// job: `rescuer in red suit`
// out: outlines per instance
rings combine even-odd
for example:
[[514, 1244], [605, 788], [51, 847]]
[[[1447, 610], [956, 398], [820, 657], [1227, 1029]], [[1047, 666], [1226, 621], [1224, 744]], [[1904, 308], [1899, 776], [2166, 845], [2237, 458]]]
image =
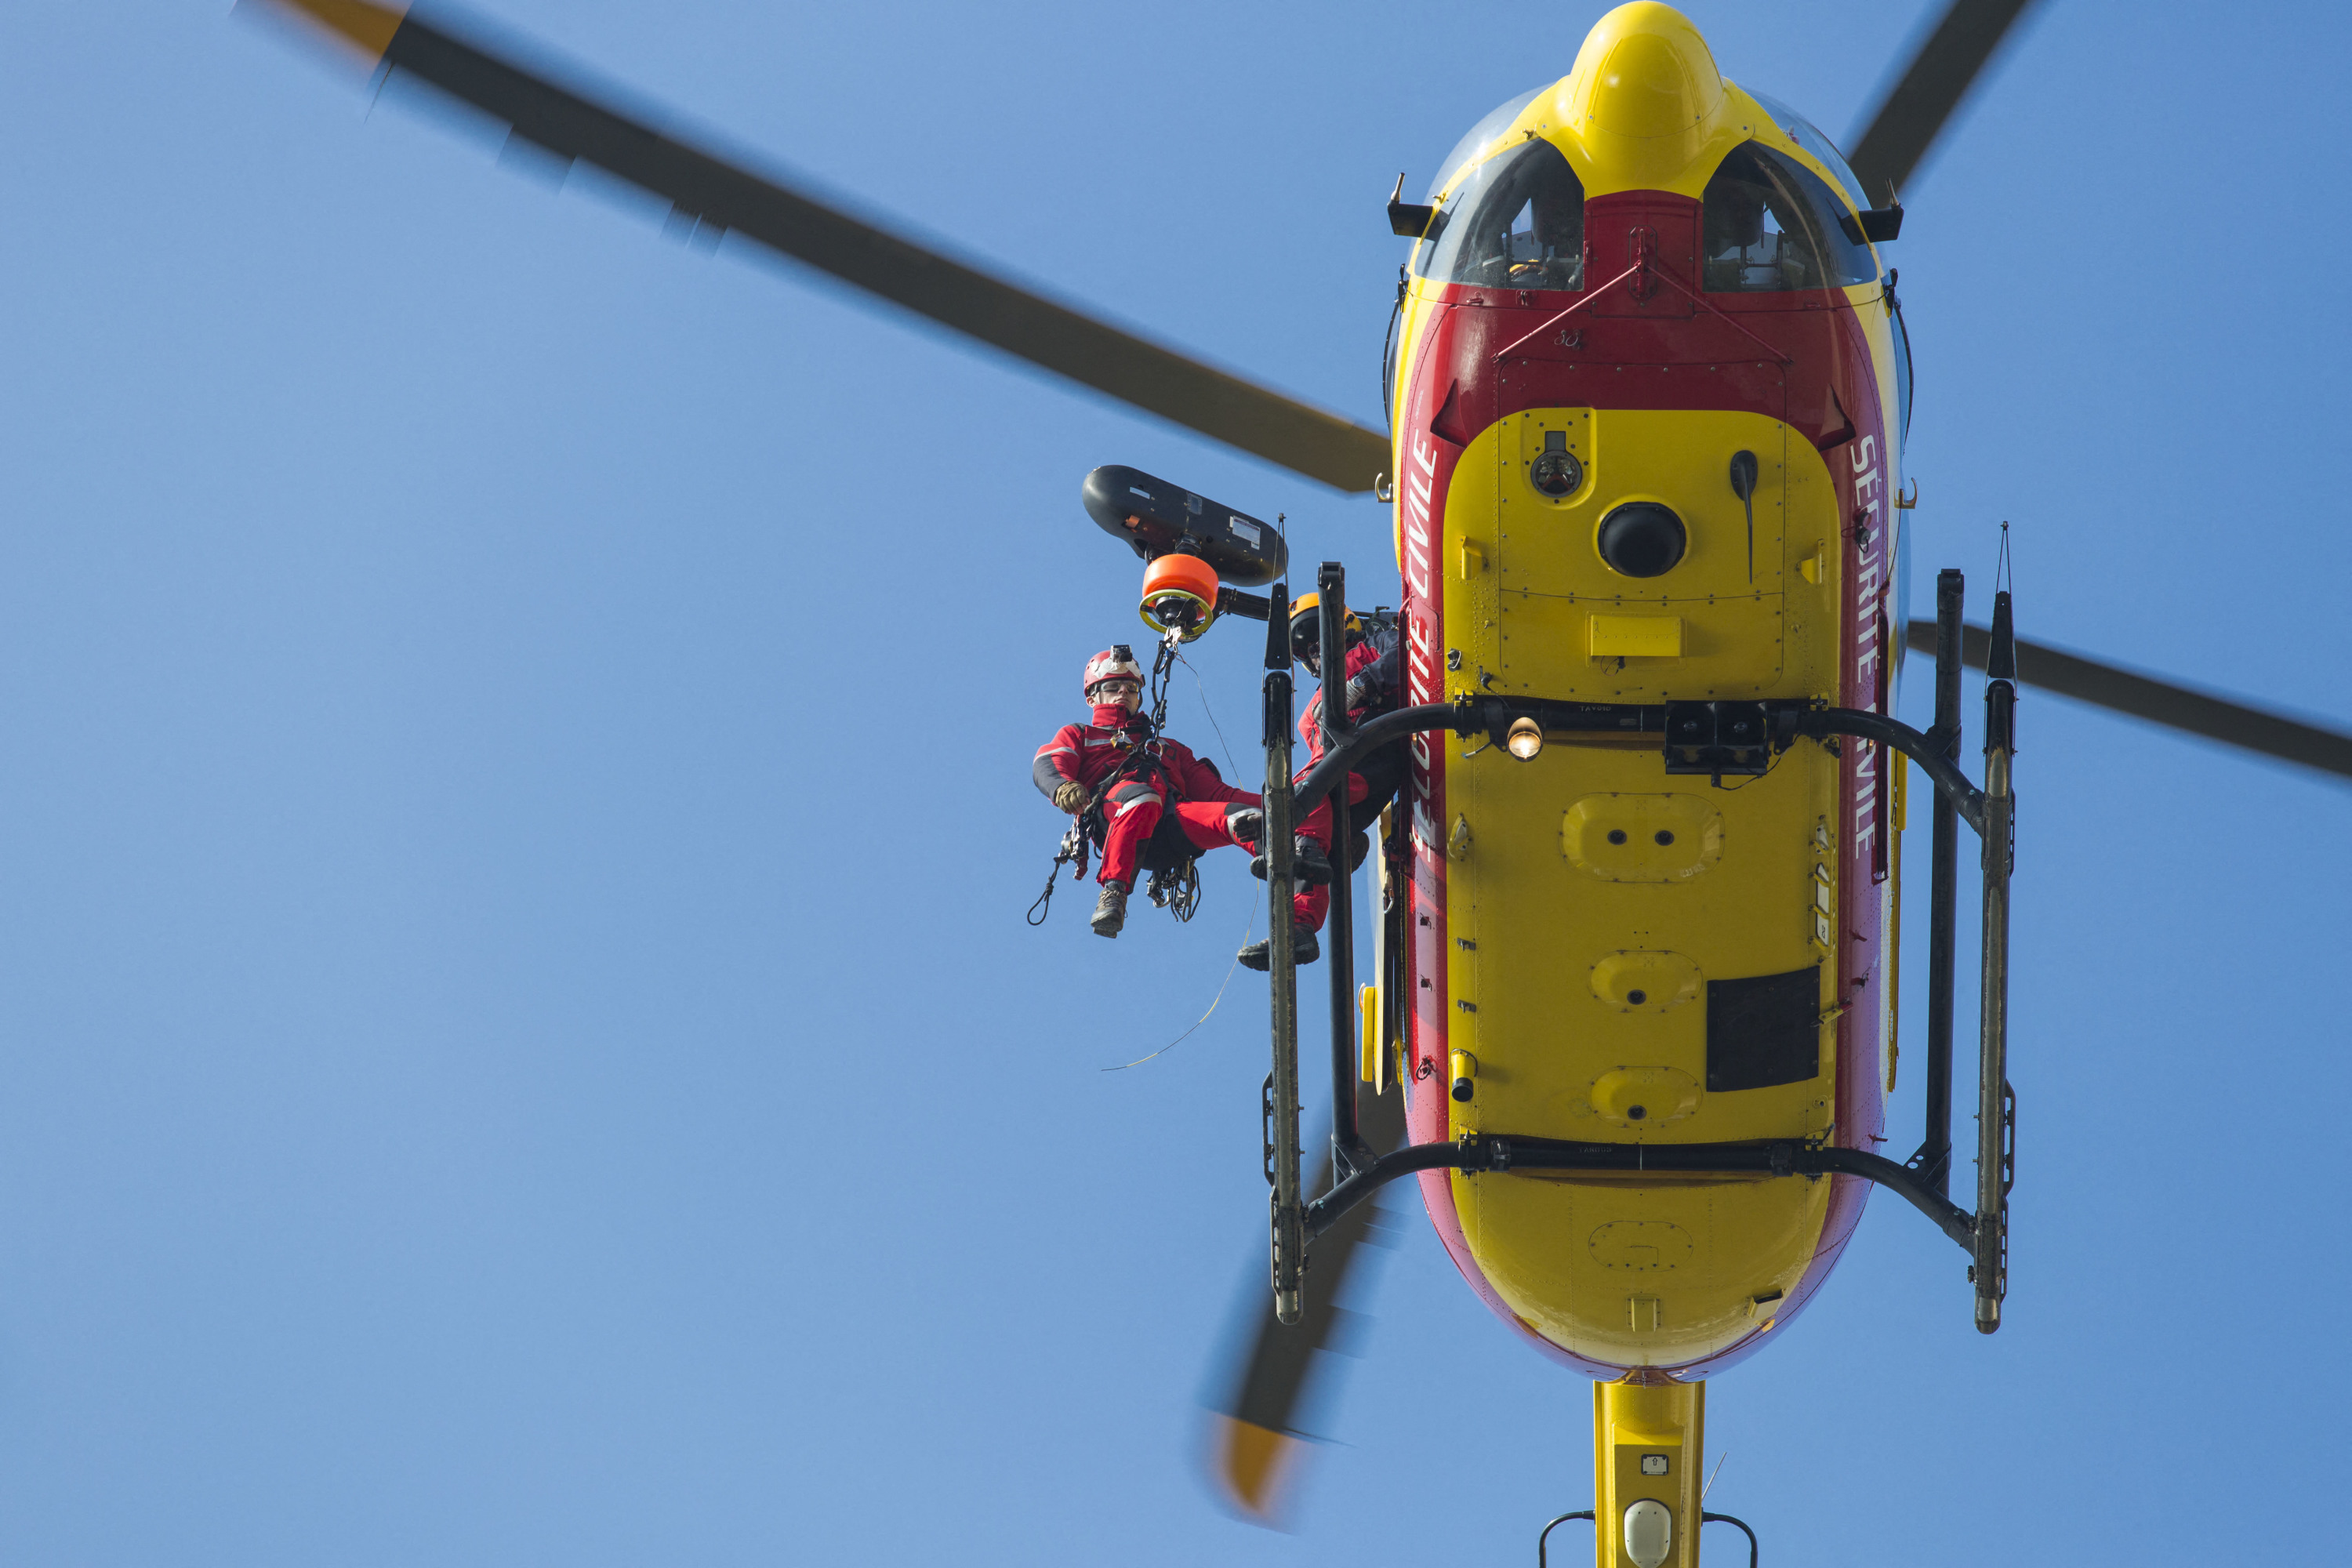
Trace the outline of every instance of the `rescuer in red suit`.
[[[1088, 723], [1066, 725], [1036, 752], [1033, 779], [1057, 807], [1076, 816], [1098, 807], [1102, 860], [1097, 879], [1101, 890], [1090, 924], [1097, 934], [1115, 938], [1123, 927], [1127, 902], [1145, 845], [1171, 826], [1192, 853], [1224, 845], [1254, 846], [1262, 832], [1261, 796], [1232, 786], [1180, 742], [1163, 740], [1152, 747], [1150, 722], [1140, 715], [1143, 672], [1123, 644], [1089, 658], [1081, 682], [1091, 710]], [[1297, 849], [1303, 871], [1328, 875], [1321, 838], [1328, 836], [1328, 810], [1302, 823]], [[1306, 925], [1307, 889], [1295, 901], [1295, 916]], [[1314, 949], [1311, 929], [1321, 921], [1318, 906], [1303, 946]]]
[[[1346, 695], [1349, 722], [1353, 727], [1398, 707], [1402, 687], [1401, 641], [1392, 626], [1368, 637], [1352, 612], [1346, 617]], [[1394, 795], [1409, 769], [1406, 743], [1401, 740], [1379, 749], [1348, 774], [1351, 824], [1360, 835]], [[1293, 606], [1289, 637], [1294, 654], [1318, 680], [1321, 673], [1319, 595], [1309, 592]], [[1310, 698], [1297, 727], [1308, 751], [1309, 764], [1297, 774], [1302, 779], [1323, 756], [1322, 696], [1319, 688]], [[1328, 904], [1328, 889], [1320, 885], [1302, 891], [1299, 910], [1303, 922], [1318, 931]], [[1351, 844], [1348, 858], [1350, 871], [1360, 858], [1358, 847]], [[1328, 806], [1319, 802], [1316, 811], [1328, 815]]]

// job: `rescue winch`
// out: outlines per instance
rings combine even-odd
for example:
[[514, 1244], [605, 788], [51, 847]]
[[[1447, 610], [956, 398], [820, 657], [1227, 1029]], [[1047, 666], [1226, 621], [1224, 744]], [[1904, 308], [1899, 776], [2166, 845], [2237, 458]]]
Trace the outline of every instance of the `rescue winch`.
[[1106, 531], [1128, 543], [1147, 564], [1139, 607], [1140, 617], [1155, 631], [1189, 642], [1202, 635], [1220, 614], [1236, 614], [1263, 621], [1268, 613], [1266, 600], [1226, 584], [1255, 586], [1274, 582], [1286, 566], [1286, 546], [1280, 529], [1132, 468], [1112, 464], [1091, 470], [1082, 484], [1081, 500], [1090, 517]]

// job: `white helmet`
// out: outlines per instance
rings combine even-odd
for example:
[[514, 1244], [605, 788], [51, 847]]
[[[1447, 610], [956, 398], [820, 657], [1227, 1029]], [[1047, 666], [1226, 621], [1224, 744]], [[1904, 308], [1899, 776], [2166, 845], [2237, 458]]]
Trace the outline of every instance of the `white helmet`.
[[1107, 681], [1120, 679], [1133, 680], [1140, 688], [1144, 680], [1144, 673], [1128, 645], [1118, 645], [1091, 657], [1086, 665], [1083, 679], [1083, 695], [1091, 703], [1097, 687]]

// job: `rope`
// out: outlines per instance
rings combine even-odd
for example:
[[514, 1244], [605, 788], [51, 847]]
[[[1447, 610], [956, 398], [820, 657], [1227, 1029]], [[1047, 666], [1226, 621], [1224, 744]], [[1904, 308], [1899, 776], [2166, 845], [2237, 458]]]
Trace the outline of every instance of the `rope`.
[[1180, 652], [1175, 656], [1195, 680], [1196, 691], [1204, 711], [1220, 743], [1220, 749], [1229, 765], [1234, 768], [1236, 774], [1240, 772], [1232, 753], [1229, 742], [1224, 736], [1205, 694], [1205, 688], [1198, 671]]
[[[1238, 950], [1209, 1007], [1195, 1023], [1166, 1046], [1140, 1058], [1100, 1069], [1105, 1072], [1128, 1069], [1150, 1062], [1173, 1049], [1209, 1020], [1221, 1002], [1239, 964]], [[1247, 900], [1249, 915], [1240, 944], [1245, 947], [1255, 928], [1257, 900]]]
[[[1042, 926], [1050, 912], [1050, 904], [1061, 868], [1075, 861], [1072, 879], [1082, 879], [1087, 870], [1089, 845], [1085, 831], [1087, 811], [1081, 811], [1066, 830], [1047, 877], [1044, 890], [1031, 907], [1025, 919], [1031, 927]], [[1092, 810], [1091, 801], [1087, 810]]]

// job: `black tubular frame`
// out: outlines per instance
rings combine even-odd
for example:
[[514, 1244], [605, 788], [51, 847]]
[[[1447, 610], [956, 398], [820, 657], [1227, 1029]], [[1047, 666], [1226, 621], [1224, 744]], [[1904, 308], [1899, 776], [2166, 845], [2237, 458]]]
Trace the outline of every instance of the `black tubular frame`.
[[1984, 761], [1986, 784], [1979, 828], [1983, 885], [1979, 1013], [1978, 1217], [1969, 1277], [1975, 1288], [1975, 1325], [1982, 1334], [1998, 1331], [2005, 1297], [2008, 1243], [2007, 1202], [2013, 1178], [2015, 1094], [2007, 1079], [2007, 1008], [2011, 878], [2013, 870], [2015, 648], [2011, 593], [1996, 589], [1987, 670]]
[[[1548, 1537], [1559, 1524], [1577, 1520], [1592, 1521], [1598, 1531], [1599, 1526], [1596, 1510], [1585, 1510], [1565, 1513], [1549, 1521], [1538, 1534], [1538, 1568], [1548, 1568]], [[1711, 1522], [1728, 1522], [1740, 1529], [1747, 1537], [1750, 1547], [1750, 1568], [1759, 1568], [1759, 1543], [1755, 1531], [1744, 1521], [1730, 1515], [1708, 1512], [1702, 1510], [1700, 1516], [1701, 1525]]]
[[[1330, 1141], [1335, 1181], [1370, 1166], [1377, 1154], [1360, 1134], [1355, 1089], [1359, 1075], [1354, 966], [1352, 877], [1348, 868], [1355, 836], [1347, 789], [1339, 789], [1329, 795], [1331, 821], [1329, 853], [1333, 881], [1326, 919], [1330, 939], [1328, 967], [1333, 1116]], [[1327, 750], [1336, 748], [1349, 737], [1347, 616], [1344, 566], [1339, 562], [1324, 562], [1318, 574], [1319, 737]], [[1314, 805], [1293, 803], [1294, 823]]]
[[1855, 1175], [1885, 1186], [1912, 1204], [1964, 1249], [1976, 1245], [1975, 1220], [1903, 1164], [1866, 1152], [1798, 1140], [1727, 1143], [1643, 1143], [1585, 1142], [1471, 1132], [1454, 1142], [1409, 1145], [1378, 1160], [1371, 1167], [1336, 1184], [1330, 1192], [1305, 1205], [1307, 1236], [1318, 1236], [1373, 1191], [1402, 1176], [1441, 1168], [1475, 1173], [1533, 1170], [1561, 1172], [1755, 1174], [1771, 1176]]
[[1286, 584], [1277, 584], [1271, 594], [1264, 683], [1263, 742], [1266, 753], [1261, 848], [1265, 857], [1271, 921], [1268, 936], [1273, 1059], [1262, 1100], [1265, 1170], [1270, 1187], [1270, 1269], [1277, 1322], [1293, 1327], [1302, 1316], [1301, 1280], [1305, 1268], [1304, 1188], [1299, 1135], [1298, 1032], [1296, 963], [1289, 934], [1295, 873], [1290, 738], [1293, 696]]
[[[1927, 1045], [1924, 1141], [1907, 1163], [1940, 1194], [1948, 1194], [1951, 1151], [1951, 1106], [1957, 915], [1958, 820], [1952, 802], [1939, 791], [1934, 802], [1931, 829], [1931, 866]], [[1961, 738], [1962, 616], [1965, 593], [1963, 574], [1948, 568], [1938, 574], [1935, 688], [1935, 722], [1928, 734], [1942, 743], [1947, 757], [1958, 758]]]
[[[1498, 742], [1519, 718], [1534, 719], [1549, 737], [1664, 734], [1671, 705], [1610, 704], [1538, 699], [1465, 698], [1450, 703], [1427, 704], [1398, 710], [1348, 731], [1292, 790], [1295, 810], [1303, 816], [1375, 750], [1413, 733], [1449, 730], [1464, 739], [1485, 732]], [[1799, 738], [1822, 739], [1841, 735], [1878, 742], [1906, 753], [1927, 773], [1938, 792], [1971, 826], [1983, 831], [1984, 793], [1969, 781], [1934, 735], [1874, 711], [1820, 706], [1801, 698], [1764, 703], [1773, 750], [1781, 751]]]
[[[1304, 1245], [1385, 1184], [1421, 1172], [1505, 1173], [1510, 1170], [1864, 1178], [1901, 1195], [1971, 1256], [1977, 1328], [1996, 1331], [2006, 1290], [2007, 1200], [2014, 1177], [2015, 1092], [2006, 1079], [2009, 884], [2013, 867], [2015, 647], [2009, 593], [1997, 593], [1986, 689], [1985, 787], [1971, 784], [1958, 765], [1963, 578], [1952, 570], [1939, 574], [1936, 727], [1926, 733], [1884, 714], [1788, 699], [1749, 703], [1615, 704], [1465, 694], [1453, 701], [1408, 707], [1350, 727], [1345, 710], [1344, 571], [1328, 562], [1319, 574], [1324, 757], [1294, 785], [1288, 774], [1289, 652], [1283, 619], [1286, 591], [1275, 589], [1266, 673], [1268, 891], [1272, 931], [1286, 931], [1292, 887], [1290, 826], [1328, 796], [1332, 808], [1331, 1002], [1334, 1186], [1310, 1202], [1297, 1183], [1297, 978], [1283, 942], [1275, 942], [1276, 1068], [1266, 1094], [1268, 1173], [1276, 1181], [1274, 1268], [1278, 1318], [1294, 1321]], [[1839, 736], [1896, 749], [1917, 763], [1936, 790], [1930, 951], [1927, 1138], [1907, 1163], [1805, 1139], [1721, 1143], [1578, 1142], [1486, 1132], [1371, 1157], [1355, 1125], [1356, 1048], [1349, 826], [1344, 779], [1375, 751], [1413, 734], [1444, 731], [1500, 744], [1515, 722], [1533, 719], [1549, 739], [1657, 734], [1670, 773], [1757, 773], [1801, 738], [1834, 749]], [[1967, 821], [1984, 844], [1977, 1212], [1963, 1211], [1948, 1198], [1957, 821]], [[1278, 1141], [1288, 1142], [1287, 1183], [1276, 1174]], [[1717, 709], [1728, 735], [1737, 722], [1741, 738], [1717, 744]], [[1696, 750], [1687, 726], [1696, 719], [1706, 726]]]
[[1548, 1568], [1548, 1538], [1552, 1530], [1561, 1523], [1576, 1520], [1593, 1521], [1598, 1531], [1598, 1521], [1595, 1510], [1586, 1510], [1566, 1513], [1549, 1521], [1540, 1533], [1538, 1539], [1538, 1568]]
[[1759, 1557], [1758, 1539], [1753, 1530], [1743, 1521], [1727, 1514], [1712, 1513], [1702, 1510], [1701, 1517], [1702, 1525], [1708, 1522], [1728, 1522], [1742, 1530], [1747, 1536], [1750, 1546], [1750, 1568], [1758, 1568]]

